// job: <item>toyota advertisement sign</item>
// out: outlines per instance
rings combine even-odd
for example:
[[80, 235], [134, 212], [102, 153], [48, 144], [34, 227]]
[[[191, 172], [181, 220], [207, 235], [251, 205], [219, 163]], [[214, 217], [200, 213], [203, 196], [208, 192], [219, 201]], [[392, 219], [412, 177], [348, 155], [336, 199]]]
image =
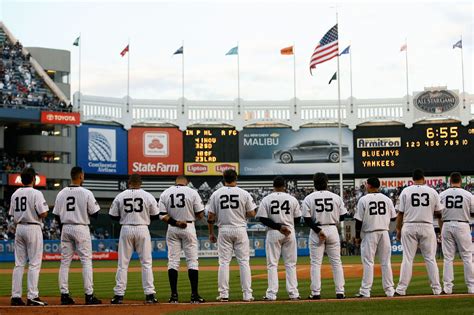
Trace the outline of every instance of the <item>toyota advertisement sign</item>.
[[[336, 175], [339, 171], [339, 159], [338, 128], [330, 128], [302, 128], [297, 131], [287, 128], [247, 128], [240, 132], [239, 143], [240, 167], [240, 174], [245, 175], [288, 175], [311, 174], [317, 172], [323, 172]], [[353, 138], [352, 131], [347, 128], [342, 128], [342, 173], [353, 173], [354, 169], [353, 156]]]
[[127, 132], [121, 127], [97, 125], [83, 125], [77, 128], [77, 164], [83, 168], [85, 173], [94, 174], [119, 175], [127, 175]]
[[182, 132], [176, 128], [132, 128], [128, 134], [128, 169], [129, 173], [137, 173], [143, 175], [179, 175], [183, 174], [183, 139]]

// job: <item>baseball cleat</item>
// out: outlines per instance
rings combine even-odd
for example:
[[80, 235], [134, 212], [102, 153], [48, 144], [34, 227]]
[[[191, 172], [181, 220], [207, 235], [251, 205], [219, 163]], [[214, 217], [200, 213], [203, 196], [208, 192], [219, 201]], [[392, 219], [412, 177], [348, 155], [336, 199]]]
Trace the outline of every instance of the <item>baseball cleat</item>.
[[215, 299], [219, 302], [229, 302], [229, 298], [227, 297], [223, 297], [219, 296]]
[[243, 299], [243, 302], [253, 302], [255, 300], [254, 297], [251, 297]]
[[394, 293], [394, 297], [406, 296], [405, 295], [404, 293], [403, 295], [397, 292]]
[[71, 297], [70, 295], [66, 293], [67, 294], [61, 294], [61, 305], [74, 305], [75, 303], [75, 302]]
[[204, 299], [197, 294], [192, 294], [194, 295], [191, 295], [190, 303], [192, 304], [196, 304], [205, 303], [205, 299]]
[[336, 293], [336, 298], [339, 299], [345, 299], [345, 295], [340, 293], [338, 293], [337, 295]]
[[148, 304], [154, 304], [158, 303], [158, 301], [155, 296], [155, 294], [150, 294], [146, 295], [145, 299], [145, 303]]
[[47, 306], [48, 304], [49, 303], [42, 301], [38, 296], [37, 298], [31, 299], [27, 299], [27, 306]]
[[297, 301], [301, 300], [301, 297], [299, 296], [295, 297], [290, 297], [289, 299], [292, 301]]
[[358, 298], [369, 298], [369, 296], [366, 296], [359, 293], [358, 293], [353, 297]]
[[178, 295], [176, 294], [172, 294], [169, 299], [168, 302], [168, 303], [172, 303], [175, 304], [179, 303], [178, 299]]
[[321, 296], [319, 295], [311, 295], [313, 294], [309, 295], [308, 299], [313, 300], [320, 300], [321, 298]]
[[85, 298], [85, 304], [88, 305], [95, 305], [102, 304], [102, 301], [93, 295], [94, 294], [88, 295], [86, 293]]
[[272, 299], [266, 296], [265, 296], [261, 299], [264, 301], [274, 301], [277, 299]]
[[111, 301], [111, 304], [123, 304], [123, 296], [115, 295], [114, 296]]
[[26, 305], [24, 301], [20, 298], [22, 297], [12, 297], [11, 300], [11, 306], [24, 306]]

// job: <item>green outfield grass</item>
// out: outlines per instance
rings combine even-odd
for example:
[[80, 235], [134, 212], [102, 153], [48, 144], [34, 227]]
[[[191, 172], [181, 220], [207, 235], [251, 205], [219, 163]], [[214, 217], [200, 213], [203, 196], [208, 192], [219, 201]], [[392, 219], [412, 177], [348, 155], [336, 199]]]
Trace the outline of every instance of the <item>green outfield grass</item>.
[[[95, 290], [98, 297], [108, 300], [113, 296], [113, 288], [115, 284], [115, 272], [94, 272], [94, 278]], [[200, 271], [200, 294], [207, 300], [214, 300], [217, 295], [217, 271]], [[40, 275], [39, 287], [41, 296], [59, 296], [58, 281], [58, 273], [44, 273]], [[424, 274], [413, 278], [407, 294], [432, 294], [424, 266], [414, 267], [414, 271], [420, 271]], [[126, 299], [135, 300], [140, 300], [144, 298], [142, 289], [140, 272], [129, 272]], [[160, 301], [167, 301], [170, 291], [166, 272], [154, 272], [157, 296]], [[231, 271], [230, 278], [230, 284], [231, 290], [230, 299], [236, 301], [242, 299], [238, 271]], [[83, 294], [81, 273], [70, 273], [70, 289], [73, 296], [82, 298]], [[186, 272], [180, 272], [179, 285], [180, 300], [184, 303], [188, 301], [190, 294], [190, 287]], [[454, 293], [465, 293], [467, 289], [464, 283], [462, 266], [455, 266], [455, 285]], [[255, 298], [259, 299], [264, 296], [267, 286], [267, 279], [253, 279], [253, 288]], [[349, 298], [358, 292], [362, 274], [359, 278], [346, 278], [346, 294]], [[2, 274], [0, 284], [0, 296], [10, 296], [11, 284], [11, 274]], [[322, 298], [335, 298], [333, 279], [323, 279], [323, 285]], [[304, 299], [309, 293], [310, 279], [299, 279], [299, 287], [301, 295]], [[373, 296], [383, 296], [381, 285], [381, 280], [378, 276], [374, 281]], [[116, 261], [94, 261], [94, 267], [116, 267]], [[343, 264], [360, 264], [360, 257], [354, 256], [352, 257], [343, 257]], [[201, 259], [199, 263], [203, 266], [217, 266], [217, 259]], [[280, 299], [287, 299], [285, 288], [285, 280], [280, 280]], [[265, 258], [251, 258], [251, 265], [265, 265]], [[45, 262], [43, 268], [59, 268], [59, 262]], [[166, 260], [155, 260], [153, 266], [166, 266]], [[13, 263], [1, 263], [0, 268], [9, 269], [13, 268]], [[298, 259], [300, 264], [309, 264], [309, 257], [302, 257]], [[253, 275], [266, 273], [266, 270], [252, 270]], [[392, 262], [401, 262], [401, 256], [394, 256]], [[474, 309], [474, 298], [470, 298], [473, 311]], [[131, 266], [138, 266], [139, 262], [133, 261]], [[73, 267], [80, 267], [80, 263], [74, 262]], [[418, 256], [415, 261], [421, 262], [422, 258]], [[327, 257], [323, 264], [329, 264]], [[24, 289], [26, 286], [26, 274], [24, 280]], [[461, 303], [457, 299], [451, 303]], [[395, 277], [395, 284], [399, 278]], [[185, 265], [183, 260], [182, 265]]]

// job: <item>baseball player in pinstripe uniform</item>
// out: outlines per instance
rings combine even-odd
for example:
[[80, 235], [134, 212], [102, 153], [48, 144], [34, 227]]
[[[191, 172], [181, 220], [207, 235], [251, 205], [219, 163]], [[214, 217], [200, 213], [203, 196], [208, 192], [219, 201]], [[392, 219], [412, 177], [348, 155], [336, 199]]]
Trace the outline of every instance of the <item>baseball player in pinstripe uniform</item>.
[[176, 185], [165, 190], [160, 196], [159, 207], [161, 219], [169, 225], [166, 236], [168, 251], [168, 274], [171, 290], [170, 303], [178, 303], [178, 293], [177, 289], [178, 273], [180, 262], [181, 251], [183, 250], [186, 258], [191, 289], [191, 303], [202, 303], [206, 301], [198, 295], [198, 244], [196, 231], [194, 221], [204, 218], [204, 208], [202, 200], [197, 191], [187, 187], [188, 181], [183, 175], [176, 178]]
[[391, 265], [391, 245], [390, 238], [388, 233], [389, 229], [390, 221], [395, 220], [396, 214], [392, 200], [383, 194], [379, 192], [380, 180], [375, 177], [367, 178], [367, 194], [359, 199], [356, 212], [354, 217], [356, 220], [356, 239], [360, 240], [360, 232], [363, 231], [363, 238], [361, 244], [361, 257], [363, 265], [363, 277], [361, 287], [356, 297], [365, 298], [370, 296], [373, 281], [374, 259], [376, 254], [379, 255], [382, 272], [382, 284], [386, 296], [391, 297], [394, 295], [394, 290], [393, 275]]
[[240, 280], [243, 293], [243, 301], [250, 302], [254, 300], [251, 287], [251, 272], [249, 263], [250, 257], [249, 239], [247, 233], [247, 218], [255, 216], [257, 207], [250, 194], [237, 186], [237, 174], [235, 170], [231, 169], [226, 169], [223, 174], [225, 186], [215, 191], [211, 196], [207, 205], [208, 215], [208, 225], [211, 242], [216, 242], [216, 238], [214, 232], [214, 225], [216, 222], [219, 229], [217, 241], [219, 261], [218, 282], [218, 287], [219, 295], [216, 300], [223, 302], [229, 301], [229, 265], [234, 251], [240, 267]]
[[122, 304], [125, 293], [127, 282], [127, 274], [129, 263], [134, 250], [138, 253], [142, 267], [142, 282], [144, 290], [146, 303], [159, 303], [155, 297], [155, 291], [152, 267], [152, 253], [150, 233], [148, 227], [150, 220], [159, 220], [159, 212], [156, 199], [149, 193], [141, 189], [142, 180], [138, 174], [131, 174], [129, 181], [129, 188], [117, 195], [112, 204], [109, 214], [113, 220], [119, 221], [122, 226], [120, 233], [118, 249], [118, 267], [116, 277], [116, 285], [114, 288], [114, 296], [111, 301], [112, 304]]
[[[325, 250], [332, 266], [337, 299], [344, 299], [344, 276], [340, 253], [340, 240], [337, 226], [347, 213], [343, 200], [341, 197], [327, 190], [328, 182], [328, 178], [326, 174], [322, 173], [316, 173], [313, 178], [316, 191], [307, 196], [303, 202], [302, 211], [307, 225], [311, 227], [309, 242], [311, 266], [311, 293], [308, 299], [320, 299], [321, 285], [321, 265]], [[321, 231], [318, 231], [320, 227]]]
[[262, 199], [257, 214], [260, 222], [268, 227], [265, 246], [266, 250], [268, 277], [268, 288], [264, 300], [269, 301], [273, 301], [277, 299], [278, 287], [278, 263], [281, 255], [283, 256], [286, 272], [286, 289], [291, 300], [300, 300], [298, 286], [296, 269], [297, 255], [297, 247], [295, 230], [294, 226], [301, 218], [301, 211], [299, 203], [294, 197], [285, 192], [285, 181], [283, 177], [277, 176], [273, 182], [274, 192]]
[[468, 289], [468, 293], [474, 294], [474, 266], [472, 263], [472, 253], [471, 249], [472, 243], [470, 225], [469, 226], [470, 217], [474, 216], [474, 195], [471, 193], [461, 188], [462, 180], [461, 173], [455, 172], [450, 175], [450, 183], [451, 187], [440, 194], [441, 204], [444, 206], [442, 210], [442, 220], [440, 220], [440, 227], [442, 227], [442, 247], [444, 259], [444, 270], [443, 274], [444, 290], [445, 294], [452, 294], [454, 276], [453, 273], [453, 262], [457, 247], [464, 266], [464, 278]]
[[433, 217], [439, 215], [442, 207], [438, 193], [432, 188], [425, 185], [424, 172], [420, 169], [415, 169], [413, 175], [414, 185], [404, 189], [400, 195], [399, 200], [399, 206], [397, 218], [397, 239], [401, 241], [403, 248], [403, 258], [401, 266], [399, 282], [394, 295], [405, 295], [412, 276], [413, 262], [418, 247], [418, 245], [424, 258], [433, 294], [438, 296], [442, 291], [439, 279], [439, 272], [436, 257], [437, 242], [433, 224]]
[[25, 264], [29, 261], [28, 274], [28, 280], [27, 305], [36, 306], [44, 306], [48, 304], [39, 298], [38, 283], [42, 260], [43, 248], [42, 220], [46, 217], [49, 209], [42, 193], [33, 188], [35, 181], [36, 173], [33, 168], [25, 168], [21, 174], [21, 181], [24, 186], [16, 190], [11, 198], [9, 213], [16, 225], [14, 249], [15, 257], [15, 265], [12, 277], [12, 289], [11, 306], [21, 306], [25, 305], [22, 299], [22, 282]]
[[70, 266], [75, 250], [78, 254], [83, 268], [82, 274], [85, 294], [85, 304], [90, 305], [103, 303], [93, 295], [92, 245], [90, 232], [89, 228], [90, 220], [89, 216], [96, 217], [100, 208], [91, 191], [81, 187], [84, 181], [84, 174], [81, 167], [76, 166], [71, 169], [71, 185], [60, 191], [56, 199], [53, 213], [61, 229], [61, 263], [59, 277], [59, 281], [62, 305], [71, 305], [76, 303], [70, 296], [68, 280]]

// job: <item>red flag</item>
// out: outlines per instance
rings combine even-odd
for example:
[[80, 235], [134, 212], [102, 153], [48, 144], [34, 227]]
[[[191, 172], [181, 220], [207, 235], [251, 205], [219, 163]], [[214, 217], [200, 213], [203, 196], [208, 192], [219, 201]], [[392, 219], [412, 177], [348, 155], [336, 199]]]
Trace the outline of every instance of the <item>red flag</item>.
[[294, 54], [293, 47], [294, 46], [288, 46], [290, 47], [286, 47], [282, 49], [281, 50], [281, 55], [292, 55]]
[[400, 52], [405, 51], [407, 48], [407, 44], [406, 43], [402, 45], [400, 49]]
[[120, 55], [123, 57], [125, 56], [128, 51], [129, 53], [129, 45], [128, 45], [121, 51]]

